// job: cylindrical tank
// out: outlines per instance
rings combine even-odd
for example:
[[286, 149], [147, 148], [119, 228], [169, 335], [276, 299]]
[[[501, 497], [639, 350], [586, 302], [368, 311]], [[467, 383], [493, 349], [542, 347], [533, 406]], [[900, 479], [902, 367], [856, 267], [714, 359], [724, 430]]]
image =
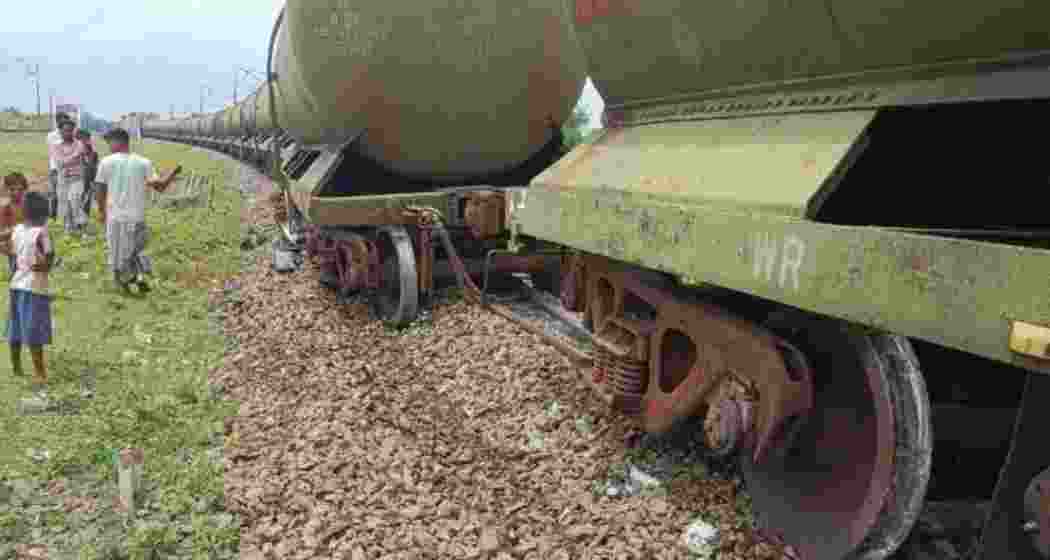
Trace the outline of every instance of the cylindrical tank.
[[226, 136], [233, 138], [238, 138], [244, 135], [241, 129], [240, 108], [238, 105], [234, 105], [224, 110], [225, 132]]
[[211, 137], [220, 138], [224, 136], [224, 125], [223, 112], [219, 111], [214, 113], [209, 116], [210, 122], [209, 132]]
[[865, 79], [865, 72], [898, 68], [918, 74], [922, 66], [1008, 56], [1025, 51], [1050, 50], [1050, 3], [1044, 1], [1006, 0], [999, 2], [963, 2], [943, 0], [858, 0], [778, 2], [770, 0], [750, 2], [699, 2], [684, 0], [652, 0], [636, 3], [604, 2], [601, 9], [584, 10], [577, 18], [577, 32], [587, 56], [589, 74], [607, 105], [612, 105], [752, 86], [777, 87], [787, 81], [801, 81], [836, 76], [841, 84]]
[[253, 94], [242, 101], [239, 106], [242, 131], [240, 135], [249, 136], [255, 134], [255, 94]]
[[[255, 94], [255, 123], [256, 129], [259, 134], [272, 134], [276, 128], [271, 117], [270, 100], [270, 92], [265, 82]], [[276, 96], [279, 101], [281, 97], [279, 89], [275, 88]], [[278, 108], [280, 103], [278, 100]]]
[[[343, 143], [364, 133], [357, 147], [366, 156], [406, 176], [442, 180], [454, 180], [506, 170], [527, 160], [554, 137], [554, 129], [570, 115], [585, 82], [585, 63], [573, 27], [571, 3], [564, 0], [531, 0], [527, 2], [467, 0], [435, 0], [428, 2], [357, 0], [289, 0], [274, 59], [280, 93], [279, 125], [298, 141], [307, 145]], [[259, 124], [268, 112], [266, 105], [257, 104]]]

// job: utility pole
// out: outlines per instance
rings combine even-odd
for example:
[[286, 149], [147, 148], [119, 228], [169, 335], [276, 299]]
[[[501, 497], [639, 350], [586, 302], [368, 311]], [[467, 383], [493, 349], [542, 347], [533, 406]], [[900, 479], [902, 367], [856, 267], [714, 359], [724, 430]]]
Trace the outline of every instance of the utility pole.
[[255, 71], [239, 65], [235, 65], [234, 70], [234, 81], [233, 100], [233, 104], [236, 105], [238, 100], [238, 93], [239, 77], [242, 72], [257, 79], [258, 79], [257, 74]]
[[37, 103], [36, 105], [38, 118], [42, 115], [41, 110], [40, 81], [40, 63], [33, 64], [22, 57], [16, 58], [16, 62], [25, 64], [26, 78], [34, 80]]
[[207, 86], [206, 86], [202, 84], [201, 86], [200, 93], [200, 113], [204, 114], [203, 113], [204, 111], [203, 107], [204, 103], [204, 93], [206, 89]]
[[[36, 111], [38, 119], [42, 116], [41, 105], [40, 82], [40, 63], [33, 64], [27, 57], [16, 57], [15, 60], [16, 64], [25, 64], [25, 72], [26, 78], [34, 80], [35, 93], [36, 97]], [[5, 65], [2, 69], [6, 69]]]
[[37, 103], [37, 116], [40, 117], [41, 115], [41, 108], [40, 85], [40, 66], [37, 62], [35, 69], [35, 84]]

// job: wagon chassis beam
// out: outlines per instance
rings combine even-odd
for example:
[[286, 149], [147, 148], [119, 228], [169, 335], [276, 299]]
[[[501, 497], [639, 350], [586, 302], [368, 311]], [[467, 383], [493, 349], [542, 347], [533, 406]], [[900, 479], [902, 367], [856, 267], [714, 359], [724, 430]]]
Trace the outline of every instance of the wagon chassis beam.
[[[766, 212], [744, 212], [715, 202], [683, 201], [620, 190], [578, 187], [562, 189], [536, 184], [513, 193], [511, 227], [515, 233], [670, 274], [687, 286], [727, 286], [745, 294], [989, 358], [1038, 373], [1050, 374], [1050, 309], [1045, 296], [1045, 278], [1050, 277], [1050, 250], [869, 226], [841, 226]], [[997, 293], [996, 305], [982, 304], [986, 293]]]

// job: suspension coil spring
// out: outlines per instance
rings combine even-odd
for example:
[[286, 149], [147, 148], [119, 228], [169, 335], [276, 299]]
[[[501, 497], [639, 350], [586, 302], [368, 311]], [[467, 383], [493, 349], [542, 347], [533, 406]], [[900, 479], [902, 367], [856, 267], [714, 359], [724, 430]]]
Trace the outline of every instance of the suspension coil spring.
[[595, 381], [608, 387], [612, 395], [612, 408], [628, 416], [636, 416], [642, 412], [642, 406], [648, 373], [648, 366], [647, 362], [632, 359], [627, 356], [619, 356], [599, 345], [594, 345], [593, 352]]

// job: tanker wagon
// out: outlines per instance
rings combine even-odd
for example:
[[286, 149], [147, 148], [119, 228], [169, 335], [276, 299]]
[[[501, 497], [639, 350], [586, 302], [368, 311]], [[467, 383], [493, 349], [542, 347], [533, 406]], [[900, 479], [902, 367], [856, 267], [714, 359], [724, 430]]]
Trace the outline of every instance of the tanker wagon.
[[[504, 2], [362, 3], [289, 1], [272, 33], [267, 83], [238, 105], [213, 114], [177, 122], [155, 120], [146, 126], [148, 136], [203, 145], [270, 168], [276, 164], [288, 181], [286, 235], [321, 257], [325, 280], [344, 292], [371, 291], [380, 317], [400, 326], [415, 318], [420, 305], [432, 292], [435, 278], [455, 275], [445, 257], [444, 242], [452, 243], [473, 274], [480, 273], [484, 251], [505, 245], [508, 234], [502, 189], [521, 186], [564, 154], [560, 126], [571, 113], [585, 82], [585, 63], [573, 30], [571, 6], [560, 0], [544, 0], [520, 4]], [[557, 263], [557, 256], [497, 257], [491, 267], [502, 272], [537, 272]], [[438, 231], [426, 225], [436, 214], [441, 217]]]
[[[1019, 0], [998, 3], [860, 1], [733, 4], [658, 0], [642, 3], [596, 0], [507, 3], [350, 3], [289, 1], [271, 40], [273, 78], [240, 106], [240, 125], [224, 127], [221, 113], [174, 127], [154, 122], [149, 135], [232, 151], [288, 176], [286, 235], [320, 257], [329, 280], [343, 290], [373, 290], [381, 316], [396, 324], [410, 322], [439, 275], [451, 273], [477, 293], [472, 277], [495, 271], [530, 271], [537, 289], [557, 296], [556, 317], [583, 325], [591, 343], [587, 349], [551, 337], [603, 400], [654, 434], [699, 416], [711, 455], [738, 459], [764, 533], [804, 559], [887, 558], [910, 533], [926, 499], [957, 495], [991, 500], [976, 558], [1050, 558], [1050, 409], [1038, 405], [1050, 399], [1050, 240], [1044, 205], [1032, 198], [1048, 181], [1042, 157], [1050, 94], [1050, 4]], [[604, 132], [560, 159], [557, 129], [575, 102], [588, 73], [607, 103]], [[964, 485], [950, 464], [965, 456]]]
[[973, 2], [870, 0], [729, 3], [652, 0], [644, 3], [578, 0], [574, 23], [591, 78], [607, 104], [602, 133], [506, 196], [516, 246], [562, 249], [559, 314], [576, 314], [590, 331], [593, 351], [575, 357], [585, 378], [611, 406], [656, 434], [699, 415], [712, 454], [737, 456], [762, 529], [802, 559], [885, 558], [895, 551], [913, 527], [925, 500], [958, 495], [991, 501], [975, 559], [1050, 558], [1050, 213], [1033, 196], [1048, 189], [1045, 130], [1050, 120], [1050, 3], [1035, 1]]

